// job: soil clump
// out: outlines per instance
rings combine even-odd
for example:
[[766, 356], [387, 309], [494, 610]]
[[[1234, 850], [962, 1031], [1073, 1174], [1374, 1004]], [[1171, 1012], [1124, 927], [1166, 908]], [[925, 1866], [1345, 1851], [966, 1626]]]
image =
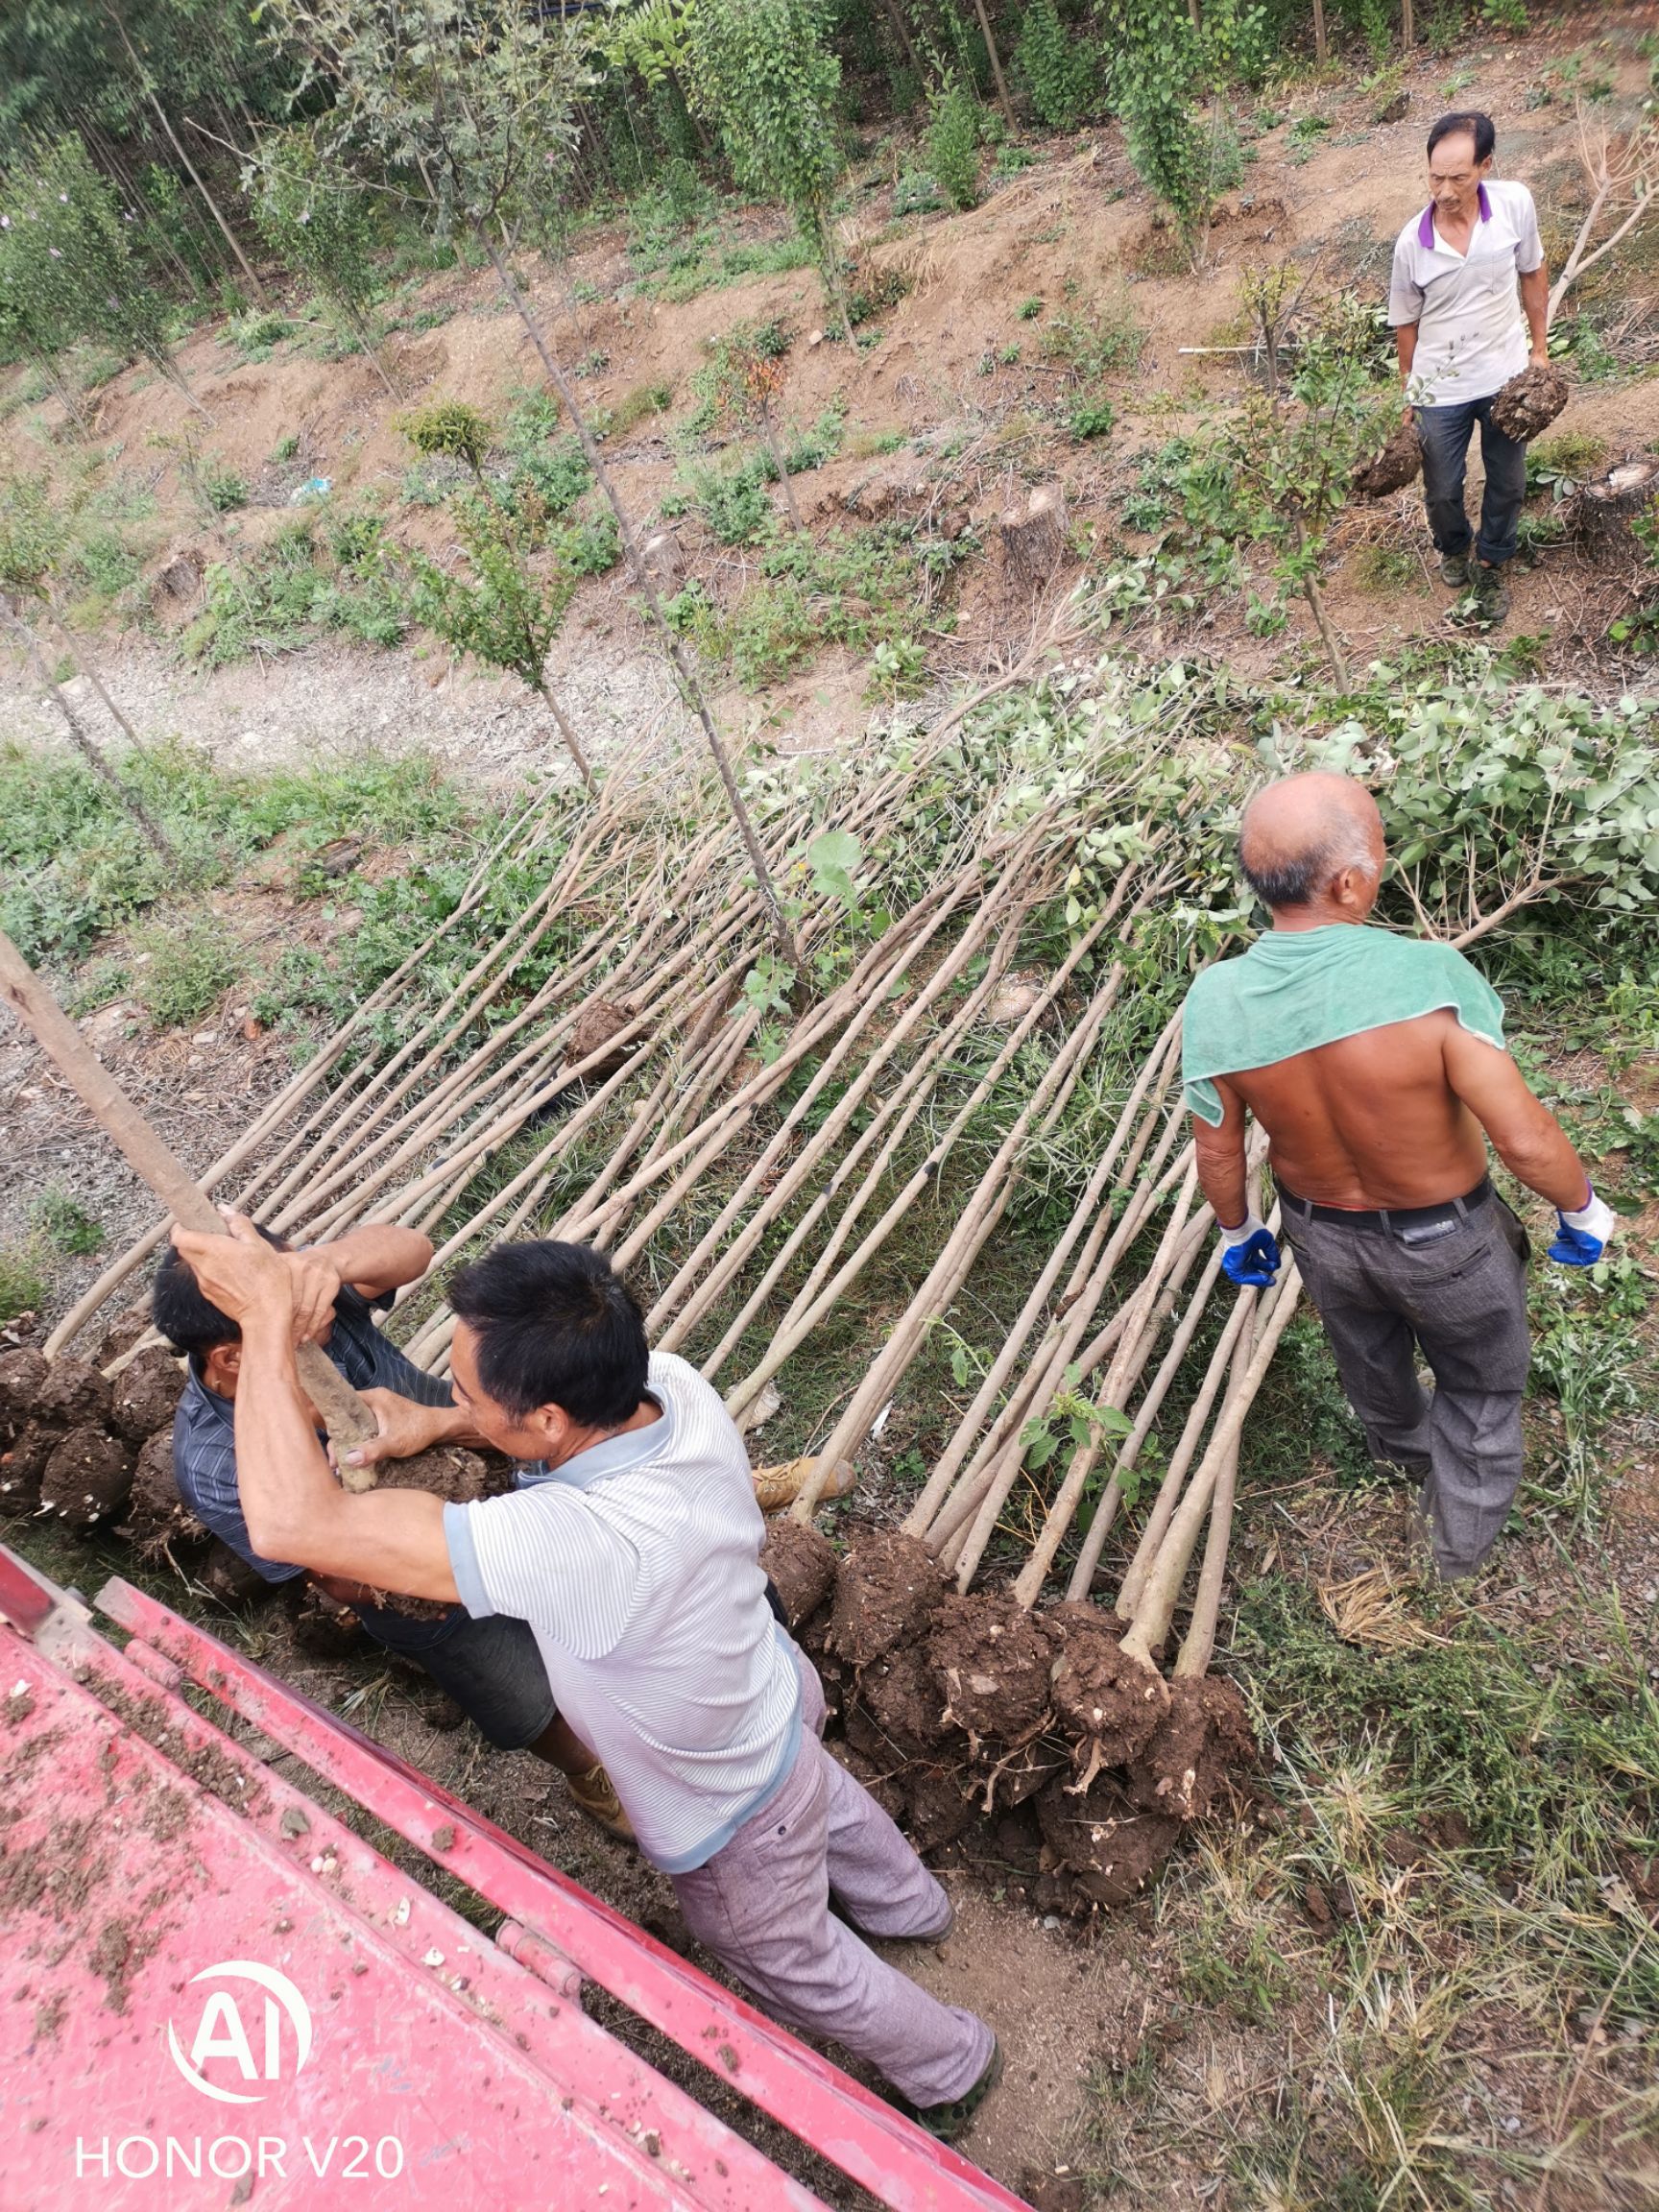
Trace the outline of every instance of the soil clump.
[[138, 1454], [125, 1517], [115, 1532], [135, 1547], [148, 1559], [155, 1561], [170, 1545], [205, 1546], [209, 1533], [181, 1497], [174, 1476], [171, 1425], [148, 1437]]
[[1373, 456], [1354, 469], [1349, 482], [1355, 496], [1367, 499], [1379, 499], [1402, 489], [1421, 474], [1422, 455], [1420, 437], [1415, 421], [1402, 422]]
[[[953, 1593], [923, 1546], [892, 1529], [856, 1527], [835, 1571], [833, 1595], [801, 1618], [798, 1636], [820, 1668], [839, 1755], [926, 1852], [950, 1846], [977, 1825], [998, 1864], [1032, 1880], [1042, 1910], [1080, 1916], [1125, 1904], [1158, 1874], [1190, 1822], [1213, 1813], [1258, 1757], [1241, 1700], [1234, 1685], [1216, 1676], [1171, 1682], [1121, 1652], [1118, 1623], [1086, 1601], [1029, 1614], [1005, 1593]], [[812, 1533], [791, 1523], [787, 1551]], [[810, 1549], [816, 1570], [829, 1547], [819, 1538]]]
[[916, 1540], [890, 1528], [862, 1529], [838, 1569], [828, 1636], [828, 1647], [861, 1670], [900, 1646], [915, 1642], [923, 1633], [945, 1592], [945, 1575], [926, 1549]]
[[1555, 367], [1532, 364], [1506, 382], [1493, 400], [1490, 420], [1506, 436], [1524, 442], [1535, 437], [1563, 412], [1571, 392], [1566, 376]]
[[40, 1507], [80, 1527], [91, 1527], [123, 1504], [131, 1488], [133, 1461], [128, 1446], [99, 1427], [84, 1423], [70, 1430], [53, 1448], [43, 1469], [40, 1487]]
[[999, 1595], [952, 1593], [945, 1598], [927, 1644], [928, 1662], [947, 1694], [947, 1715], [974, 1742], [1022, 1743], [1041, 1728], [1049, 1715], [1053, 1635], [1047, 1620], [1030, 1614], [1010, 1599]]
[[789, 1628], [793, 1631], [819, 1610], [830, 1595], [836, 1580], [836, 1553], [827, 1538], [814, 1527], [784, 1515], [769, 1523], [759, 1560], [778, 1593]]
[[1124, 1766], [1141, 1755], [1159, 1726], [1166, 1702], [1161, 1677], [1121, 1651], [1118, 1635], [1108, 1618], [1093, 1605], [1070, 1602], [1056, 1608], [1048, 1620], [1061, 1638], [1061, 1651], [1054, 1665], [1051, 1687], [1055, 1715], [1063, 1729], [1094, 1757], [1097, 1766]]
[[108, 1419], [114, 1432], [135, 1449], [165, 1427], [169, 1429], [184, 1385], [184, 1374], [176, 1357], [162, 1347], [151, 1347], [137, 1354], [113, 1382]]

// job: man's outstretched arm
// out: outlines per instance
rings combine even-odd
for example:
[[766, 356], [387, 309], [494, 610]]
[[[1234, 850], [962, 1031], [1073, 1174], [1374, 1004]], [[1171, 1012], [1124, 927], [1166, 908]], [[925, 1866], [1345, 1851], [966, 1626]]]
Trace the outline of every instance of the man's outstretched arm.
[[1480, 1124], [1506, 1168], [1522, 1183], [1564, 1213], [1585, 1206], [1591, 1184], [1581, 1160], [1556, 1119], [1530, 1090], [1512, 1056], [1448, 1019], [1444, 1034], [1443, 1061], [1450, 1087]]
[[351, 1495], [341, 1488], [317, 1439], [298, 1381], [294, 1356], [296, 1294], [289, 1259], [266, 1246], [244, 1216], [227, 1215], [229, 1237], [199, 1236], [175, 1227], [174, 1242], [194, 1269], [204, 1295], [241, 1325], [242, 1352], [234, 1421], [238, 1488], [251, 1544], [263, 1556], [290, 1560], [318, 1574], [453, 1603], [458, 1597], [444, 1531], [442, 1500], [427, 1493], [385, 1487]]
[[329, 1241], [308, 1248], [308, 1257], [332, 1268], [340, 1283], [350, 1286], [366, 1299], [373, 1300], [421, 1279], [432, 1262], [434, 1248], [431, 1240], [421, 1232], [391, 1223], [367, 1222]]

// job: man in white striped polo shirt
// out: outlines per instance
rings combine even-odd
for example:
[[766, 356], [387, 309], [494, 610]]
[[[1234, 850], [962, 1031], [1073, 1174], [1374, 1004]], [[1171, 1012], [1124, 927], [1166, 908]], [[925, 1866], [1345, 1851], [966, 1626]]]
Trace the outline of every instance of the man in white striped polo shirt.
[[[1430, 203], [1398, 235], [1393, 256], [1388, 307], [1407, 400], [1407, 419], [1415, 418], [1422, 446], [1426, 510], [1445, 583], [1471, 595], [1471, 613], [1485, 628], [1503, 620], [1510, 605], [1502, 571], [1514, 555], [1526, 484], [1526, 444], [1505, 435], [1492, 420], [1492, 402], [1507, 380], [1529, 366], [1548, 363], [1549, 282], [1534, 202], [1526, 185], [1493, 178], [1496, 128], [1483, 111], [1458, 111], [1438, 118], [1428, 134]], [[1478, 422], [1485, 478], [1479, 537], [1472, 538], [1464, 502], [1466, 454]]]
[[461, 1506], [388, 1486], [351, 1495], [336, 1484], [303, 1409], [293, 1360], [294, 1273], [236, 1216], [230, 1239], [173, 1233], [209, 1296], [241, 1324], [243, 1356], [234, 1417], [242, 1505], [256, 1548], [324, 1572], [530, 1622], [559, 1705], [604, 1761], [644, 1854], [671, 1877], [690, 1930], [783, 2022], [830, 2036], [882, 2071], [922, 2123], [944, 2136], [961, 2132], [997, 2077], [1000, 2060], [991, 2029], [969, 2012], [942, 2005], [869, 1950], [848, 1923], [881, 1940], [939, 1940], [951, 1925], [950, 1903], [885, 1813], [821, 1747], [824, 1702], [816, 1674], [771, 1614], [758, 1555], [764, 1530], [742, 1441], [712, 1388], [679, 1358], [648, 1355], [638, 1306], [603, 1258], [589, 1247], [548, 1242], [502, 1247], [453, 1281], [452, 1382], [478, 1434], [526, 1469], [514, 1494]]

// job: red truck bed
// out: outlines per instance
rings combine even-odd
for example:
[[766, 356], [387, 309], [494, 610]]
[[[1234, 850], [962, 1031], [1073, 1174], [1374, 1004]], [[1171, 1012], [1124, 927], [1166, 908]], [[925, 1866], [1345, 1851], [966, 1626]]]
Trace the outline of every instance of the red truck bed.
[[[99, 1609], [132, 1636], [124, 1650], [97, 1632], [84, 1604], [53, 1589], [0, 1546], [0, 1916], [11, 2001], [0, 2007], [0, 2200], [8, 2212], [363, 2205], [367, 2212], [608, 2212], [624, 2207], [807, 2210], [822, 2201], [583, 2012], [582, 1981], [601, 1985], [868, 2190], [900, 2212], [1018, 2212], [1018, 2199], [404, 1763], [119, 1578], [100, 1592]], [[207, 1692], [506, 1916], [492, 1938], [323, 1809], [298, 1768], [279, 1773], [183, 1699], [186, 1681]]]

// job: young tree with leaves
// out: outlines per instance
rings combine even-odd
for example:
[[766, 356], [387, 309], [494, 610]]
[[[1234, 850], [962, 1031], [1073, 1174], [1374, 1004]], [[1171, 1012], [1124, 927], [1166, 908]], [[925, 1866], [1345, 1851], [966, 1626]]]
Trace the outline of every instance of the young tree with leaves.
[[716, 121], [741, 189], [782, 201], [814, 252], [829, 297], [846, 333], [851, 334], [842, 258], [832, 221], [833, 193], [844, 167], [835, 105], [841, 64], [823, 36], [820, 12], [811, 0], [698, 0], [688, 25], [693, 94]]
[[389, 395], [396, 390], [377, 351], [373, 308], [378, 286], [374, 266], [375, 229], [367, 195], [358, 181], [324, 161], [310, 132], [302, 128], [267, 135], [246, 172], [245, 182], [256, 224], [271, 250], [307, 280], [372, 364]]
[[465, 224], [488, 256], [503, 293], [518, 316], [611, 508], [637, 589], [706, 737], [784, 958], [799, 971], [794, 936], [706, 696], [646, 567], [640, 542], [575, 390], [513, 272], [502, 244], [510, 220], [532, 207], [536, 196], [559, 190], [576, 135], [574, 102], [587, 84], [578, 26], [551, 17], [533, 0], [267, 0], [267, 21], [302, 62], [302, 89], [325, 82], [334, 96], [328, 123], [334, 148], [372, 151], [387, 167], [421, 177], [441, 225]]
[[778, 408], [787, 384], [788, 333], [779, 323], [738, 326], [722, 345], [715, 367], [711, 398], [715, 416], [728, 422], [757, 425], [776, 470], [792, 529], [805, 529], [780, 434]]
[[1365, 355], [1372, 335], [1367, 311], [1356, 301], [1328, 301], [1317, 316], [1309, 316], [1291, 373], [1282, 373], [1283, 340], [1307, 293], [1307, 276], [1286, 264], [1250, 272], [1240, 282], [1243, 303], [1262, 337], [1271, 371], [1263, 387], [1253, 387], [1223, 439], [1223, 467], [1213, 481], [1231, 479], [1224, 528], [1272, 550], [1279, 583], [1304, 597], [1340, 689], [1352, 687], [1347, 649], [1324, 599], [1320, 571], [1331, 528], [1348, 502], [1353, 469], [1379, 442], [1380, 430], [1398, 412], [1396, 399], [1371, 390]]
[[63, 344], [78, 338], [99, 338], [128, 359], [146, 357], [200, 415], [207, 412], [189, 388], [167, 342], [165, 299], [135, 255], [111, 184], [92, 166], [79, 138], [65, 136], [50, 148], [8, 195], [7, 221], [18, 232], [19, 259], [43, 326], [55, 330]]
[[472, 475], [474, 492], [451, 503], [451, 513], [473, 573], [470, 580], [445, 569], [424, 556], [413, 556], [410, 613], [458, 652], [465, 652], [518, 677], [545, 704], [589, 791], [597, 788], [591, 767], [556, 693], [546, 679], [545, 662], [579, 581], [577, 573], [557, 552], [547, 558], [548, 509], [539, 494], [528, 486], [510, 503], [492, 485], [484, 468], [494, 438], [489, 420], [465, 402], [446, 399], [403, 417], [399, 426], [418, 453], [459, 460]]
[[1208, 212], [1207, 150], [1190, 103], [1198, 60], [1198, 41], [1183, 0], [1118, 0], [1113, 89], [1137, 175], [1168, 206], [1185, 244], [1191, 248]]

